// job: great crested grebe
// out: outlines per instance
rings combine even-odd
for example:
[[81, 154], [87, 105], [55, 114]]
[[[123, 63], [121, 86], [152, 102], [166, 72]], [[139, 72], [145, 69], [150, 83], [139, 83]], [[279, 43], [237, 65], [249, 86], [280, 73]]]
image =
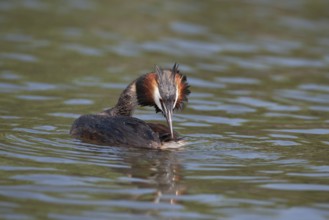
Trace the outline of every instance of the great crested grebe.
[[[108, 109], [96, 114], [83, 115], [75, 120], [70, 131], [71, 135], [84, 141], [115, 146], [123, 146], [153, 148], [165, 148], [178, 147], [180, 140], [177, 133], [173, 131], [172, 120], [173, 110], [182, 109], [184, 103], [188, 101], [187, 97], [190, 93], [189, 86], [186, 80], [186, 76], [181, 74], [178, 69], [178, 65], [176, 63], [171, 70], [163, 70], [155, 65], [155, 72], [148, 73], [138, 78], [128, 85], [126, 89], [122, 92], [116, 105], [112, 108]], [[139, 119], [132, 117], [132, 114], [137, 105], [144, 106], [154, 106], [156, 112], [162, 112], [167, 122], [168, 127], [162, 124], [154, 123], [147, 123]]]

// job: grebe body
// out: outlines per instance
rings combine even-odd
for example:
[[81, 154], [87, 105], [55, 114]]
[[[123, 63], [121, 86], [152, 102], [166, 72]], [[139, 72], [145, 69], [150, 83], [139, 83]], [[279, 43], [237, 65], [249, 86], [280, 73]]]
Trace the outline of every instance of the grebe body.
[[[179, 72], [178, 65], [175, 64], [171, 70], [162, 70], [157, 65], [154, 72], [148, 73], [140, 77], [128, 85], [126, 89], [122, 92], [116, 105], [112, 108], [96, 114], [91, 114], [83, 115], [76, 119], [71, 127], [70, 134], [74, 137], [78, 138], [86, 142], [116, 146], [138, 147], [147, 148], [173, 148], [181, 146], [182, 144], [177, 132], [173, 131], [172, 120], [173, 110], [181, 109], [185, 103], [190, 92], [188, 83], [186, 81], [186, 77]], [[148, 123], [132, 116], [133, 112], [137, 105], [144, 106], [151, 106], [155, 107], [156, 112], [162, 112], [167, 122], [167, 126], [156, 123]]]

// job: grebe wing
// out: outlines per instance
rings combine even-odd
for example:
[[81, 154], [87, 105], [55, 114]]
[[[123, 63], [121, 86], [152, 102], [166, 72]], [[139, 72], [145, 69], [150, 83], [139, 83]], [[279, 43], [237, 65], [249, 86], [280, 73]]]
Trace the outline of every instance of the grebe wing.
[[152, 130], [148, 124], [141, 120], [133, 117], [123, 116], [116, 116], [100, 115], [94, 114], [96, 115], [84, 115], [75, 120], [72, 126], [70, 133], [73, 136], [87, 142], [117, 146], [139, 147], [148, 148], [161, 148], [161, 143], [158, 134]]

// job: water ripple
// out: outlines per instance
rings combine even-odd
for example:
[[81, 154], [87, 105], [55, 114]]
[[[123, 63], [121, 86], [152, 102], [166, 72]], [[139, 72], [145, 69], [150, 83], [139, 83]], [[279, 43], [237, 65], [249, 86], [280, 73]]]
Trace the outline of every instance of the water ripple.
[[212, 116], [198, 115], [194, 115], [191, 114], [187, 115], [179, 115], [179, 118], [189, 119], [190, 120], [198, 122], [202, 122], [214, 124], [227, 124], [233, 126], [240, 126], [244, 123], [248, 121], [248, 120], [240, 118], [228, 118], [217, 116]]
[[219, 78], [215, 78], [220, 82], [224, 83], [239, 84], [259, 84], [260, 82], [260, 80], [252, 78], [240, 77], [217, 77]]
[[329, 186], [325, 185], [315, 184], [302, 184], [286, 183], [288, 184], [282, 183], [275, 183], [277, 184], [271, 183], [273, 184], [266, 184], [261, 186], [261, 187], [271, 189], [277, 190], [281, 190], [300, 191], [329, 191]]
[[270, 65], [276, 66], [291, 67], [322, 67], [326, 64], [324, 62], [317, 60], [305, 59], [290, 57], [281, 57], [261, 56], [263, 57], [258, 57], [255, 59], [261, 62]]
[[303, 84], [298, 87], [301, 89], [307, 90], [320, 91], [325, 92], [329, 92], [329, 85], [313, 84]]
[[11, 177], [11, 179], [27, 181], [31, 181], [35, 183], [36, 184], [52, 186], [52, 185], [61, 186], [89, 186], [95, 183], [103, 182], [107, 182], [111, 181], [109, 179], [92, 177], [75, 177], [62, 175], [54, 174], [31, 174], [29, 175], [15, 175]]
[[70, 105], [90, 105], [94, 103], [92, 100], [86, 99], [72, 99], [64, 101], [65, 104]]
[[225, 86], [224, 84], [217, 82], [218, 83], [205, 80], [198, 78], [193, 77], [189, 77], [189, 83], [194, 86], [198, 87], [209, 88], [224, 88]]
[[170, 26], [172, 30], [179, 33], [190, 34], [194, 35], [195, 34], [203, 34], [207, 33], [207, 28], [204, 26], [193, 24], [194, 23], [178, 22], [176, 21], [171, 23]]
[[103, 54], [103, 52], [99, 49], [91, 47], [83, 46], [85, 45], [73, 44], [67, 44], [63, 46], [64, 49], [71, 50], [75, 52], [77, 52], [81, 54], [81, 55], [96, 56], [102, 56]]
[[53, 100], [58, 98], [56, 97], [50, 97], [44, 96], [28, 95], [20, 95], [15, 97], [19, 98], [17, 99], [27, 100], [42, 101], [49, 100]]
[[308, 92], [304, 91], [288, 89], [283, 89], [285, 90], [280, 90], [276, 92], [280, 97], [281, 97], [298, 100], [314, 103], [325, 103], [327, 104], [329, 99], [329, 95], [327, 94], [312, 94]]
[[322, 129], [318, 128], [315, 128], [311, 129], [286, 129], [270, 130], [271, 131], [278, 131], [288, 133], [292, 133], [309, 134], [317, 134], [322, 135], [329, 134], [329, 129]]
[[281, 105], [277, 103], [268, 101], [266, 101], [250, 97], [239, 97], [231, 101], [243, 104], [250, 105], [256, 107], [261, 107], [266, 108], [270, 110], [279, 111], [296, 111], [300, 110], [300, 107], [296, 106], [286, 105]]
[[36, 56], [28, 54], [16, 53], [0, 53], [0, 58], [10, 59], [13, 60], [25, 62], [37, 62], [38, 60], [38, 58]]
[[231, 114], [241, 114], [246, 113], [255, 112], [256, 110], [252, 108], [240, 105], [233, 105], [217, 104], [219, 103], [214, 104], [210, 104], [206, 102], [207, 103], [201, 103], [195, 104], [191, 103], [189, 104], [189, 108], [202, 111], [224, 111]]

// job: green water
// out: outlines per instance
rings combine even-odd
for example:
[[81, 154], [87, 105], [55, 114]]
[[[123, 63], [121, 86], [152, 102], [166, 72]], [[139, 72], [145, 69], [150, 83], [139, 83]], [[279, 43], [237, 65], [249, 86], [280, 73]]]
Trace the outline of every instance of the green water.
[[[329, 218], [329, 4], [326, 0], [284, 1], [109, 1], [74, 0], [60, 1], [22, 0], [3, 1], [0, 6], [0, 219], [87, 219], [263, 219], [305, 219], [320, 220]], [[183, 73], [187, 75], [192, 92], [185, 110], [174, 115], [174, 128], [185, 137], [189, 144], [181, 149], [160, 151], [99, 146], [79, 142], [67, 135], [73, 120], [82, 114], [95, 113], [113, 105], [125, 86], [140, 75], [153, 70], [155, 64], [169, 68], [177, 61]], [[164, 122], [164, 118], [151, 108], [139, 108], [134, 115], [142, 120]]]

